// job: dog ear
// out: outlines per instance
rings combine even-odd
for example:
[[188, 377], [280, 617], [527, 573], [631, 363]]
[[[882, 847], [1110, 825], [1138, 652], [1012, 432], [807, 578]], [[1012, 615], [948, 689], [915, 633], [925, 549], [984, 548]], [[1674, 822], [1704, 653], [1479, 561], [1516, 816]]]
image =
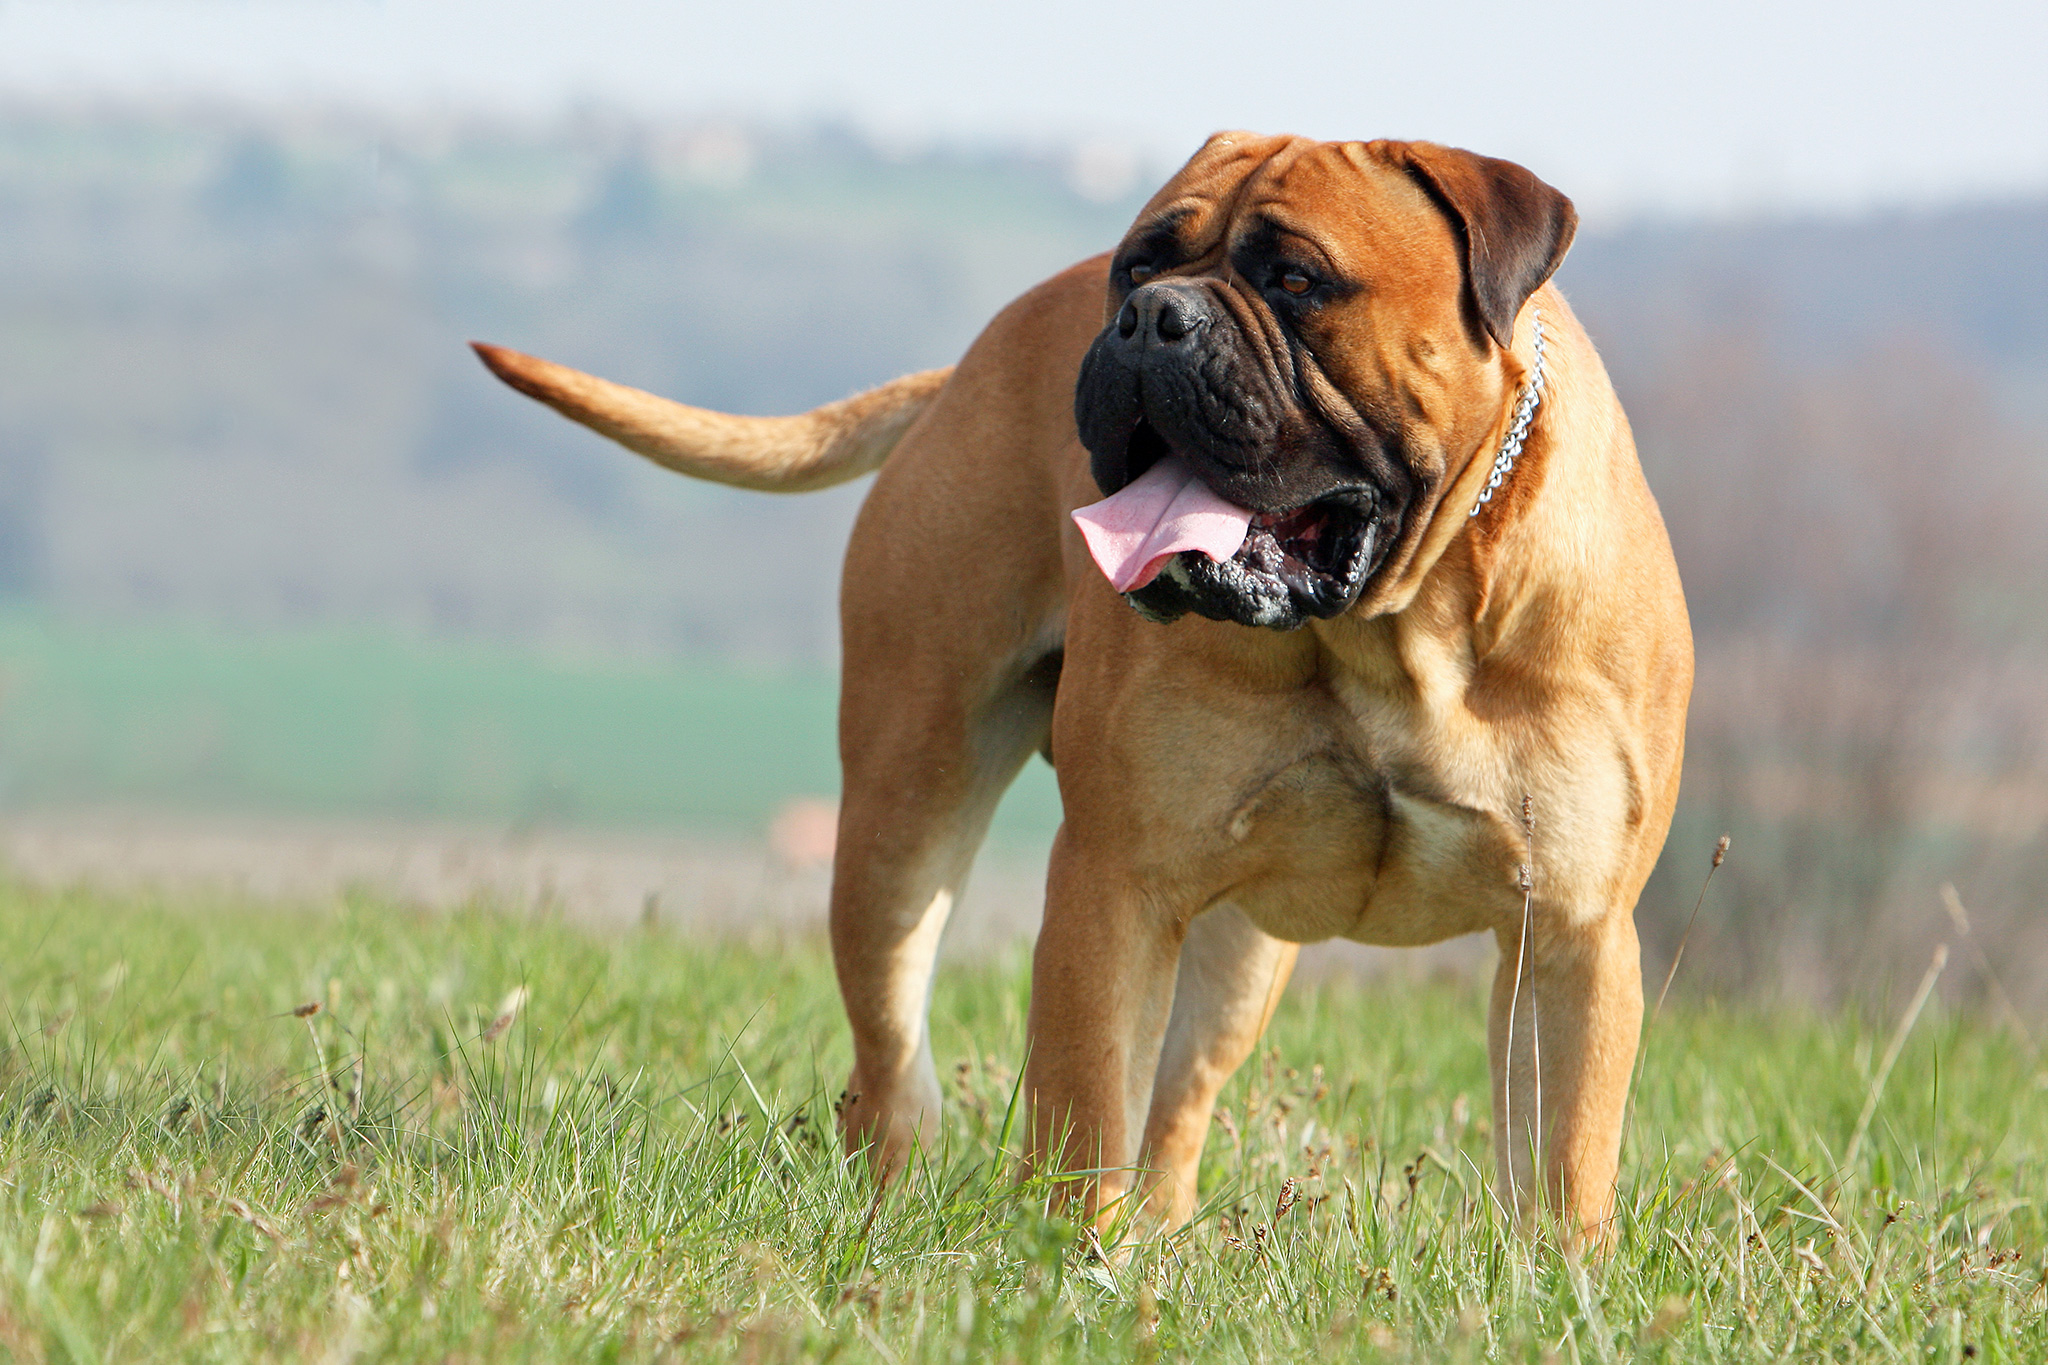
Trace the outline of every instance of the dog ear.
[[1578, 218], [1570, 199], [1516, 163], [1425, 142], [1385, 144], [1395, 162], [1421, 181], [1461, 228], [1465, 243], [1467, 280], [1484, 327], [1495, 343], [1504, 348], [1510, 344], [1514, 321], [1524, 303], [1558, 268], [1572, 243]]

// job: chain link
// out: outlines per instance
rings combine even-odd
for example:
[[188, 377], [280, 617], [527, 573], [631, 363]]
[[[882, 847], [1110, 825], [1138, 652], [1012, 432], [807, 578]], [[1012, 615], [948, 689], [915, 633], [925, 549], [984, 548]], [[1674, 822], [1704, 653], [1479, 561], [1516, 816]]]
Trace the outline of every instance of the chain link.
[[1544, 360], [1545, 340], [1541, 322], [1540, 308], [1532, 308], [1533, 360], [1530, 377], [1520, 393], [1509, 428], [1495, 457], [1490, 480], [1479, 495], [1469, 517], [1476, 517], [1501, 486], [1516, 462], [1540, 401], [1546, 378]]

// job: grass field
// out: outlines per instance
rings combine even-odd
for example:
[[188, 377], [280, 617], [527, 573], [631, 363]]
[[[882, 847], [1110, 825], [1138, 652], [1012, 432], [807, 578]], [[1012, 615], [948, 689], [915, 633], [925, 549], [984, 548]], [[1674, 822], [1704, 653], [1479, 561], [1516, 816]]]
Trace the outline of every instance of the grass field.
[[[2038, 1361], [2048, 1356], [2042, 1194], [2048, 1187], [2048, 1074], [2017, 1039], [1929, 1007], [1880, 1088], [1875, 1083], [1903, 1005], [1874, 1021], [1687, 1004], [1655, 1024], [1623, 1177], [1618, 1251], [1588, 1268], [1505, 1230], [1489, 1202], [1481, 986], [1324, 983], [1289, 995], [1261, 1055], [1229, 1089], [1203, 1176], [1210, 1212], [1187, 1234], [1103, 1264], [1035, 1189], [1012, 1184], [1007, 1111], [1020, 1055], [1027, 977], [1022, 959], [944, 974], [935, 999], [936, 1046], [950, 1099], [940, 1151], [879, 1204], [837, 1154], [831, 1111], [846, 1053], [827, 961], [816, 943], [717, 943], [652, 931], [608, 937], [480, 910], [429, 919], [366, 903], [302, 909], [158, 903], [0, 888], [0, 1354], [21, 1361], [654, 1359], [957, 1361], [1008, 1359], [1928, 1360]], [[1873, 1091], [1879, 1098], [1860, 1149], [1851, 1137]], [[1276, 1197], [1291, 1177], [1302, 1197], [1276, 1219]]]

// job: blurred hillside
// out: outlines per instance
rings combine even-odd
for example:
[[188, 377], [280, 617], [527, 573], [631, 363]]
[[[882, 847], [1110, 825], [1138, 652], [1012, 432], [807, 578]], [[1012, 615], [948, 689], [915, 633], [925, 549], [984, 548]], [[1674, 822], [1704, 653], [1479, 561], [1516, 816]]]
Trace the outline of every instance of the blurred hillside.
[[0, 115], [0, 498], [0, 589], [81, 613], [196, 616], [239, 625], [360, 621], [529, 642], [814, 661], [834, 655], [837, 546], [860, 490], [780, 502], [748, 497], [664, 476], [501, 390], [467, 353], [466, 338], [492, 338], [704, 405], [759, 412], [800, 410], [912, 369], [949, 363], [995, 310], [1025, 286], [1114, 240], [1132, 211], [1136, 181], [1101, 161], [934, 153], [894, 158], [831, 128], [777, 135], [717, 126], [660, 131], [598, 120], [536, 130], [464, 125], [395, 128], [332, 119], [257, 125], [226, 118], [62, 117], [17, 110]]
[[[816, 679], [833, 659], [838, 557], [861, 488], [783, 500], [695, 485], [649, 467], [495, 385], [462, 344], [489, 338], [702, 405], [751, 412], [797, 411], [907, 370], [949, 363], [1003, 301], [1055, 269], [1112, 244], [1157, 175], [1103, 154], [884, 149], [836, 128], [650, 127], [594, 116], [547, 127], [15, 107], [0, 114], [0, 603], [13, 605], [4, 670], [45, 669], [0, 698], [0, 798], [19, 806], [96, 798], [251, 807], [287, 799], [454, 816], [536, 810], [566, 819], [659, 824], [718, 800], [660, 796], [661, 772], [634, 768], [632, 796], [603, 777], [633, 735], [606, 733], [574, 754], [527, 742], [553, 711], [506, 709], [505, 740], [475, 772], [436, 776], [470, 644], [570, 660], [783, 668]], [[2038, 904], [2048, 877], [2048, 545], [2035, 526], [2048, 466], [2048, 199], [1852, 220], [1642, 224], [1585, 234], [1559, 277], [1615, 373], [1684, 570], [1702, 658], [1679, 825], [1642, 915], [1653, 958], [1674, 945], [1716, 834], [1737, 840], [1688, 958], [1707, 979], [1821, 992], [1878, 981], [1949, 930], [1935, 888], [1956, 880], [1984, 941], [2048, 977]], [[162, 643], [167, 629], [309, 638], [340, 705], [374, 710], [334, 725], [375, 741], [325, 778], [315, 702], [264, 710], [242, 681], [206, 692], [201, 645]], [[128, 702], [48, 682], [80, 658], [129, 658], [127, 697], [213, 697], [125, 731]], [[571, 681], [540, 688], [586, 722], [612, 693]], [[652, 683], [617, 705], [621, 726], [668, 714]], [[162, 763], [106, 737], [147, 731]], [[547, 795], [555, 771], [577, 773], [574, 799]], [[376, 662], [353, 689], [342, 675], [359, 652]], [[349, 631], [410, 644], [357, 651]], [[491, 787], [497, 771], [518, 773], [518, 796]], [[815, 754], [788, 761], [814, 787]], [[175, 656], [175, 687], [148, 671]], [[127, 655], [105, 641], [144, 631]]]

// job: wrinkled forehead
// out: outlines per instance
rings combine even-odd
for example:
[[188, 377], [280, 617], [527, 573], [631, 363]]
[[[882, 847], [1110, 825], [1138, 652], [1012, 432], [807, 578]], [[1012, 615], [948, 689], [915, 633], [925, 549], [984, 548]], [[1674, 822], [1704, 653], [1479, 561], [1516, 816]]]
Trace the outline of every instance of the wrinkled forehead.
[[1385, 270], [1462, 269], [1456, 228], [1416, 179], [1379, 152], [1376, 144], [1317, 142], [1301, 138], [1225, 132], [1213, 138], [1145, 205], [1125, 241], [1172, 237], [1187, 261], [1226, 256], [1255, 236], [1279, 233], [1304, 239], [1339, 269], [1362, 278]]

